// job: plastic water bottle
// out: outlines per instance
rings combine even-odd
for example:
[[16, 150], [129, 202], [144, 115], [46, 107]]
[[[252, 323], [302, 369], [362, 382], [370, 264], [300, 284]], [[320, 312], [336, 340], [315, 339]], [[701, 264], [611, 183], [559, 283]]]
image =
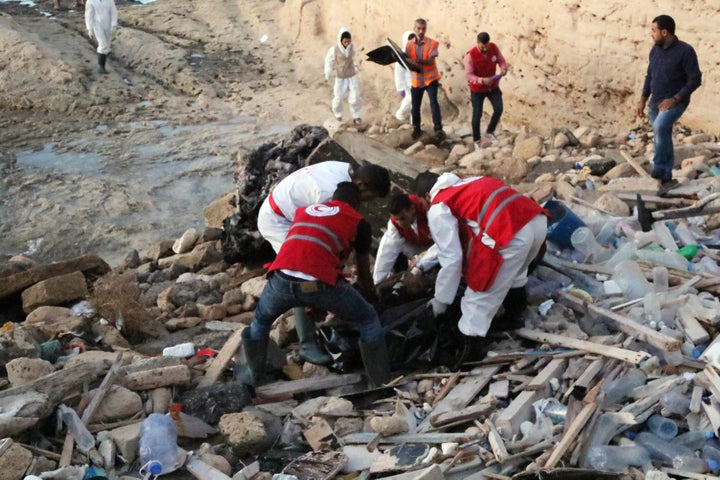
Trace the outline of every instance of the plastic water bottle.
[[174, 420], [169, 416], [158, 413], [152, 413], [141, 424], [139, 447], [141, 470], [154, 475], [166, 474], [175, 470], [181, 466], [181, 456], [177, 444], [177, 428]]
[[650, 455], [644, 447], [636, 445], [630, 446], [619, 446], [604, 445], [591, 447], [588, 452], [587, 461], [588, 465], [594, 469], [613, 472], [623, 471], [627, 466], [636, 466], [643, 467], [651, 463]]
[[[660, 400], [660, 404], [662, 409], [661, 412], [671, 414], [684, 416], [689, 413], [690, 399], [687, 394], [675, 389], [661, 395]], [[692, 431], [687, 433], [693, 433]]]
[[694, 452], [689, 448], [678, 445], [674, 445], [650, 432], [639, 432], [635, 438], [635, 442], [645, 448], [653, 459], [660, 461], [668, 465], [672, 465], [674, 458], [680, 456], [693, 456]]
[[709, 464], [704, 461], [704, 460], [693, 455], [694, 456], [678, 456], [673, 459], [673, 467], [678, 470], [684, 471], [685, 472], [702, 473], [708, 472], [710, 469]]
[[702, 449], [702, 457], [707, 463], [711, 471], [718, 471], [720, 468], [720, 449], [714, 446], [710, 445], [705, 445]]
[[90, 433], [85, 425], [78, 415], [75, 410], [61, 403], [58, 407], [62, 420], [65, 424], [69, 433], [75, 441], [79, 450], [84, 453], [95, 447], [95, 437]]
[[647, 378], [644, 372], [639, 369], [634, 368], [627, 371], [627, 372], [604, 384], [602, 388], [603, 396], [601, 403], [603, 407], [611, 406], [617, 404], [631, 392], [635, 388], [645, 384]]
[[695, 450], [703, 448], [710, 440], [714, 438], [714, 432], [710, 431], [704, 431], [696, 430], [684, 433], [677, 436], [671, 440], [671, 444], [676, 445], [680, 445]]
[[664, 440], [670, 440], [677, 436], [678, 430], [677, 424], [672, 420], [661, 415], [655, 414], [647, 418], [646, 424], [650, 431], [658, 437]]

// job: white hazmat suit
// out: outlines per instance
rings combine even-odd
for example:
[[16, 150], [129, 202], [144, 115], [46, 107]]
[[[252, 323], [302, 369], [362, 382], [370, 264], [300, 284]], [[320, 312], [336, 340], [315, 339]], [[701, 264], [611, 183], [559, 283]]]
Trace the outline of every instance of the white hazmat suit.
[[[404, 123], [410, 123], [412, 75], [411, 71], [403, 67], [400, 63], [396, 62], [394, 66], [395, 85], [397, 90], [403, 98], [398, 109], [395, 113], [395, 118]], [[407, 31], [403, 33], [402, 47], [405, 48], [410, 36], [415, 34], [413, 31]]]
[[91, 39], [95, 38], [98, 43], [97, 49], [99, 69], [100, 73], [106, 73], [105, 68], [105, 63], [107, 56], [111, 50], [111, 41], [115, 30], [117, 26], [117, 9], [114, 0], [86, 0], [85, 7], [85, 21], [88, 34]]
[[346, 48], [342, 43], [342, 33], [350, 33], [348, 29], [343, 27], [338, 33], [337, 43], [328, 50], [325, 60], [324, 69], [325, 78], [329, 81], [331, 77], [335, 75], [334, 92], [332, 103], [332, 111], [337, 120], [341, 120], [343, 111], [343, 99], [347, 96], [350, 107], [352, 118], [359, 122], [361, 117], [361, 106], [359, 84], [356, 75], [359, 69], [355, 48], [351, 41]]

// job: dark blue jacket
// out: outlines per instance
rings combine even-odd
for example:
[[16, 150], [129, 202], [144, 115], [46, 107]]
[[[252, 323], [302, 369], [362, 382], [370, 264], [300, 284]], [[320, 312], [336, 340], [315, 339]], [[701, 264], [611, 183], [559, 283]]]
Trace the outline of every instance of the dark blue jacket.
[[689, 104], [691, 93], [701, 85], [702, 72], [700, 71], [696, 53], [692, 46], [676, 38], [667, 48], [656, 45], [652, 47], [649, 56], [649, 63], [642, 93], [643, 98], [652, 97], [650, 101], [650, 107], [656, 107], [662, 100], [678, 96], [678, 103], [685, 105]]

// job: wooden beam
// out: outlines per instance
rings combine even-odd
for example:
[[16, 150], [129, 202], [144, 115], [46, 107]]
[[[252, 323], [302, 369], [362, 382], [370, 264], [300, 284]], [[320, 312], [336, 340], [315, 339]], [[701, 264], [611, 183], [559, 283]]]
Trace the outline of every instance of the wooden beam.
[[610, 358], [614, 358], [634, 364], [637, 364], [650, 356], [647, 352], [636, 352], [606, 345], [602, 345], [587, 341], [570, 338], [564, 336], [523, 328], [515, 331], [516, 335], [530, 340], [562, 346], [597, 354]]
[[653, 346], [667, 352], [680, 350], [682, 344], [682, 340], [667, 336], [651, 328], [644, 326], [633, 320], [616, 313], [593, 304], [585, 302], [581, 299], [563, 291], [559, 291], [552, 295], [559, 302], [583, 314], [590, 314], [596, 318], [600, 318], [613, 322], [619, 330], [629, 335], [635, 336], [638, 340], [646, 342]]
[[633, 158], [624, 150], [620, 150], [621, 156], [625, 159], [627, 163], [631, 165], [633, 168], [641, 177], [652, 178], [650, 174]]
[[552, 451], [544, 466], [546, 468], [554, 468], [579, 434], [595, 411], [596, 407], [596, 403], [587, 403], [572, 421], [563, 436], [561, 440]]
[[554, 359], [529, 383], [534, 386], [540, 385], [545, 387], [542, 389], [535, 389], [521, 392], [500, 414], [495, 421], [495, 424], [504, 438], [508, 439], [518, 433], [520, 424], [524, 421], [531, 418], [531, 410], [532, 404], [538, 399], [547, 396], [550, 392], [549, 382], [553, 378], [560, 379], [568, 361], [562, 359]]
[[202, 388], [207, 387], [216, 382], [239, 347], [242, 340], [242, 332], [245, 328], [240, 328], [234, 331], [230, 336], [216, 357], [213, 359], [212, 363], [198, 383], [197, 388]]
[[499, 370], [500, 366], [489, 366], [472, 369], [473, 375], [466, 377], [464, 382], [453, 388], [443, 400], [435, 406], [431, 413], [417, 426], [417, 432], [421, 433], [432, 429], [430, 418], [436, 418], [443, 413], [456, 411], [468, 406], [479, 393], [490, 381], [495, 373]]
[[331, 388], [359, 383], [363, 380], [362, 374], [345, 374], [343, 375], [330, 375], [326, 377], [315, 377], [292, 381], [285, 381], [268, 384], [256, 388], [257, 397], [281, 397], [301, 393], [323, 390]]
[[[418, 433], [414, 434], [404, 434], [382, 437], [378, 443], [383, 444], [424, 443], [431, 444], [439, 444], [449, 442], [454, 442], [463, 443], [474, 439], [473, 435], [465, 433]], [[340, 439], [346, 444], [365, 444], [373, 440], [377, 435], [372, 432], [361, 432], [347, 435]]]

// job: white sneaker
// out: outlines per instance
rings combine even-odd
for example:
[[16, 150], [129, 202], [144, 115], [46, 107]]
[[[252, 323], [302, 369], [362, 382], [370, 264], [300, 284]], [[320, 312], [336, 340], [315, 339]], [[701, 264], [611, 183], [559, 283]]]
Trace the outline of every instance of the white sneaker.
[[474, 151], [477, 152], [481, 151], [482, 149], [481, 140], [479, 140], [474, 142]]
[[486, 133], [485, 137], [493, 143], [497, 143], [498, 141], [497, 137], [492, 133]]

